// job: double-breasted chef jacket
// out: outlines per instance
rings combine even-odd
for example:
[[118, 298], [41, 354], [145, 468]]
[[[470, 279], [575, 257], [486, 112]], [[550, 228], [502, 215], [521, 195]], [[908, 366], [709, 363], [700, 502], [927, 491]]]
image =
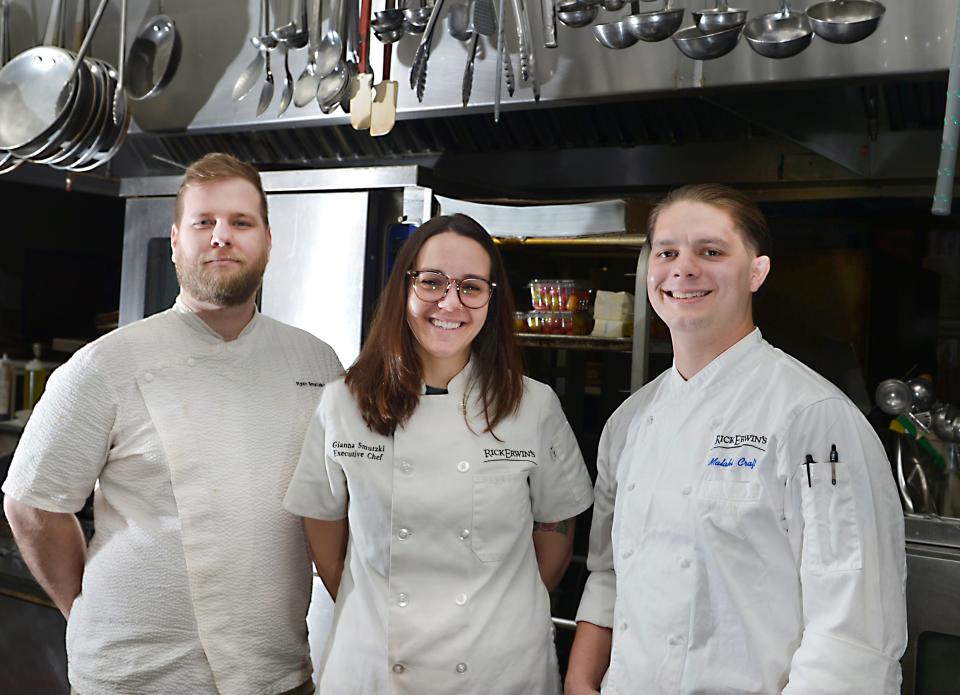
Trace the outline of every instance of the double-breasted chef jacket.
[[520, 410], [497, 425], [495, 434], [485, 433], [468, 366], [449, 383], [447, 394], [423, 395], [410, 420], [391, 437], [373, 433], [364, 424], [354, 399], [342, 380], [327, 386], [307, 433], [304, 448], [284, 503], [295, 515], [330, 520], [348, 517], [350, 531], [346, 559], [319, 683], [319, 695], [557, 695], [560, 686], [547, 591], [540, 578], [532, 540], [533, 521], [554, 522], [574, 517], [591, 504], [591, 485], [577, 442], [554, 393], [546, 385], [525, 378]]
[[[591, 571], [576, 618], [613, 629], [611, 662], [602, 687], [603, 695], [733, 695], [782, 693], [786, 695], [894, 695], [900, 688], [899, 659], [906, 645], [904, 520], [885, 452], [871, 426], [839, 390], [804, 365], [766, 343], [756, 329], [687, 381], [672, 367], [628, 399], [610, 419], [601, 438], [588, 566]], [[838, 463], [830, 464], [830, 451], [835, 445]]]
[[297, 461], [305, 431], [325, 383], [343, 373], [333, 349], [310, 334], [257, 313], [236, 340], [227, 342], [178, 299], [174, 308], [119, 329], [84, 347], [54, 373], [26, 428], [2, 490], [30, 506], [57, 512], [79, 511], [94, 485], [95, 534], [88, 551], [81, 592], [70, 611], [66, 637], [70, 683], [83, 695], [155, 695], [187, 694], [274, 695], [298, 687], [312, 676], [305, 625], [313, 578], [300, 519], [282, 509], [281, 502]]

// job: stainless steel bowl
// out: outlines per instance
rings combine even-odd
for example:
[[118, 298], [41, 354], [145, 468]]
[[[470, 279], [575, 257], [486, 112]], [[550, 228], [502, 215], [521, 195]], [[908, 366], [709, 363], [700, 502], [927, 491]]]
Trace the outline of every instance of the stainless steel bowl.
[[813, 30], [820, 37], [831, 42], [845, 44], [861, 41], [875, 32], [886, 10], [882, 3], [865, 0], [834, 0], [813, 5], [805, 11]]
[[719, 58], [732, 51], [740, 40], [742, 27], [738, 26], [711, 32], [703, 32], [695, 25], [680, 30], [673, 34], [672, 39], [679, 50], [688, 57], [697, 60], [707, 60]]
[[597, 5], [586, 7], [581, 9], [562, 11], [557, 11], [557, 19], [565, 25], [574, 28], [584, 27], [590, 24], [596, 19], [598, 12]]

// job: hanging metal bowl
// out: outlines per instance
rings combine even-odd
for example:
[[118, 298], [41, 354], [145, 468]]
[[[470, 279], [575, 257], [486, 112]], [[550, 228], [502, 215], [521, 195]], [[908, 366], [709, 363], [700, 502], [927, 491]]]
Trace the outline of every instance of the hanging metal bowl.
[[875, 32], [886, 11], [885, 6], [878, 2], [863, 0], [833, 0], [816, 4], [807, 9], [806, 14], [815, 33], [822, 38], [833, 43], [848, 44], [863, 40]]

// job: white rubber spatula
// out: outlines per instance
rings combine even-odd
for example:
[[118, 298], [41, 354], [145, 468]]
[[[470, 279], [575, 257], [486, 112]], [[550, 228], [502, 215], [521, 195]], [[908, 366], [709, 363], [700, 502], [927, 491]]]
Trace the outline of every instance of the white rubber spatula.
[[369, 55], [371, 8], [372, 0], [361, 0], [361, 8], [359, 21], [360, 43], [359, 70], [351, 88], [350, 111], [350, 119], [352, 127], [357, 130], [364, 130], [370, 128], [371, 124], [372, 101], [373, 95], [372, 82], [373, 78], [369, 70]]
[[374, 136], [381, 136], [390, 132], [395, 125], [398, 94], [398, 82], [390, 80], [392, 44], [385, 44], [383, 54], [383, 63], [382, 80], [374, 88], [370, 134]]

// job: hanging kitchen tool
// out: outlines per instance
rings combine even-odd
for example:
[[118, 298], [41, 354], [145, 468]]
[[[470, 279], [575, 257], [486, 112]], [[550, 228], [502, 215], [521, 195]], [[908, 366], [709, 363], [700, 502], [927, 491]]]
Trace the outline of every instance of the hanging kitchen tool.
[[627, 17], [608, 23], [596, 25], [592, 27], [592, 32], [596, 40], [604, 47], [617, 50], [627, 48], [636, 44], [639, 40], [638, 36], [632, 31], [629, 25], [629, 14]]
[[293, 103], [300, 109], [316, 99], [318, 86], [321, 77], [318, 73], [316, 61], [319, 47], [321, 20], [321, 10], [322, 0], [308, 0], [309, 4], [308, 35], [308, 57], [307, 62], [294, 87]]
[[[0, 0], [0, 68], [10, 60], [9, 14], [9, 10], [10, 0]], [[13, 157], [9, 151], [0, 152], [0, 174], [4, 174], [17, 168], [23, 161]]]
[[662, 10], [631, 14], [627, 18], [627, 28], [640, 40], [650, 42], [657, 42], [667, 39], [677, 31], [682, 22], [684, 12], [683, 8], [672, 9], [670, 0], [665, 0]]
[[346, 10], [346, 0], [338, 0], [338, 11], [333, 14], [334, 20], [327, 31], [320, 40], [317, 53], [316, 70], [321, 78], [331, 74], [338, 66], [342, 69], [343, 65], [345, 24]]
[[350, 42], [350, 34], [348, 30], [348, 23], [349, 19], [348, 8], [345, 0], [340, 0], [336, 16], [336, 28], [332, 28], [326, 35], [335, 34], [341, 47], [341, 53], [332, 71], [322, 77], [319, 83], [316, 97], [322, 113], [326, 114], [330, 113], [340, 104], [343, 97], [348, 91], [351, 76], [345, 56]]
[[[256, 116], [258, 117], [265, 113], [271, 102], [274, 94], [274, 80], [271, 67], [271, 51], [264, 51], [265, 57], [265, 72], [264, 79], [256, 111]], [[269, 8], [269, 0], [262, 0], [263, 6], [264, 30], [265, 35], [268, 31], [270, 21]]]
[[181, 44], [179, 34], [173, 20], [163, 12], [162, 0], [158, 5], [158, 14], [146, 20], [139, 29], [130, 48], [127, 63], [127, 94], [130, 99], [137, 101], [153, 97], [159, 94], [168, 84], [177, 70], [181, 52]]
[[[371, 115], [370, 134], [375, 137], [384, 135], [390, 132], [395, 125], [398, 91], [398, 83], [390, 79], [391, 72], [392, 42], [387, 42], [383, 48], [383, 66], [381, 80], [375, 87], [371, 108]], [[391, 11], [392, 0], [387, 0], [387, 12]]]
[[[542, 19], [544, 31], [544, 48], [555, 48], [558, 46], [557, 39], [557, 33], [556, 0], [541, 0], [541, 5]], [[621, 1], [621, 7], [623, 6]]]
[[270, 34], [277, 42], [278, 46], [284, 46], [288, 49], [298, 49], [307, 45], [309, 37], [304, 0], [291, 0], [288, 24], [270, 30]]
[[416, 51], [410, 73], [410, 87], [416, 90], [418, 101], [422, 102], [427, 78], [427, 66], [429, 59], [433, 36], [441, 10], [445, 0], [436, 0], [421, 41]]
[[759, 54], [769, 58], [780, 59], [797, 55], [809, 46], [813, 37], [813, 31], [810, 21], [804, 13], [794, 12], [790, 9], [790, 0], [782, 0], [781, 10], [756, 17], [747, 22], [743, 29], [744, 36], [752, 49]]
[[493, 7], [492, 0], [474, 0], [471, 18], [471, 27], [473, 34], [468, 51], [468, 59], [463, 76], [461, 97], [463, 106], [467, 106], [471, 94], [474, 74], [474, 67], [480, 35], [490, 37], [495, 35], [497, 31], [497, 25]]
[[433, 7], [425, 4], [424, 0], [420, 0], [419, 8], [406, 8], [404, 11], [404, 26], [407, 33], [423, 34], [431, 16]]
[[678, 30], [671, 38], [679, 50], [686, 56], [695, 60], [709, 60], [721, 57], [729, 53], [735, 48], [741, 37], [743, 26], [736, 26], [726, 29], [704, 32], [695, 25]]
[[471, 24], [472, 8], [472, 0], [454, 0], [448, 11], [447, 16], [448, 30], [451, 36], [458, 41], [469, 42], [473, 36], [473, 32]]
[[347, 23], [344, 33], [347, 38], [345, 45], [345, 66], [348, 79], [340, 96], [339, 106], [345, 114], [351, 114], [351, 86], [355, 81], [359, 73], [359, 18], [358, 7], [353, 1], [347, 6], [348, 10]]
[[494, 71], [496, 76], [494, 106], [494, 123], [499, 122], [501, 98], [503, 82], [506, 80], [509, 94], [513, 95], [513, 73], [509, 55], [505, 45], [505, 0], [499, 0], [498, 10], [496, 15], [497, 27], [497, 66]]
[[806, 12], [815, 33], [825, 40], [836, 43], [847, 44], [863, 40], [875, 32], [886, 11], [884, 4], [870, 0], [833, 0], [815, 4], [807, 8]]
[[745, 23], [748, 11], [744, 9], [730, 8], [727, 0], [717, 0], [715, 9], [691, 10], [691, 15], [697, 27], [703, 32], [710, 32], [743, 25]]
[[[251, 91], [258, 81], [261, 73], [263, 72], [268, 48], [261, 45], [257, 50], [257, 54], [244, 70], [238, 78], [232, 90], [232, 99], [238, 101], [242, 99]], [[267, 23], [265, 15], [268, 5], [267, 0], [261, 0], [260, 7], [260, 18], [259, 27], [262, 34], [267, 34]]]
[[540, 101], [540, 90], [536, 70], [536, 57], [530, 39], [532, 32], [528, 14], [526, 9], [525, 0], [511, 0], [516, 20], [519, 51], [519, 60], [521, 76], [524, 81], [530, 83], [535, 101]]
[[359, 24], [360, 53], [359, 58], [359, 73], [352, 79], [350, 105], [350, 119], [352, 127], [356, 130], [365, 130], [370, 128], [373, 92], [372, 87], [372, 75], [368, 69], [370, 34], [371, 8], [371, 0], [361, 0], [361, 4]]
[[598, 14], [598, 9], [596, 5], [588, 5], [578, 1], [568, 3], [559, 5], [557, 9], [557, 19], [566, 26], [573, 28], [581, 28], [590, 25], [596, 18]]

